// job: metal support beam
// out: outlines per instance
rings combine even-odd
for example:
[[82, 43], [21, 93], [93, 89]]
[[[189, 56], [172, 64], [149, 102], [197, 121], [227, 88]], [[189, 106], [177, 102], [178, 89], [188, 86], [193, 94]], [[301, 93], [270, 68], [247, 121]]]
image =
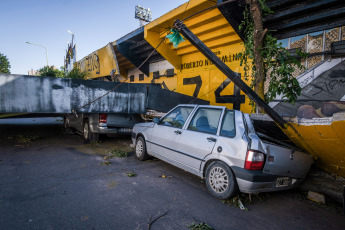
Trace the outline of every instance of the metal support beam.
[[286, 122], [270, 107], [243, 81], [223, 62], [193, 33], [184, 25], [182, 21], [176, 20], [174, 24], [174, 28], [178, 30], [182, 35], [202, 53], [222, 72], [236, 85], [252, 100], [270, 116], [280, 127], [285, 129]]

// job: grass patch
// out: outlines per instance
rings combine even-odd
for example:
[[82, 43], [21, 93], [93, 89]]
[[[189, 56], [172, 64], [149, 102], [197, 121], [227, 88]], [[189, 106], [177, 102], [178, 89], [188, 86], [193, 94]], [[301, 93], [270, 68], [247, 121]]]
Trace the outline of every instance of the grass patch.
[[112, 149], [109, 153], [115, 157], [127, 157], [128, 155], [129, 154], [125, 151], [120, 149]]
[[213, 230], [214, 228], [203, 222], [202, 223], [196, 224], [197, 223], [193, 223], [187, 227], [189, 227], [189, 230]]
[[13, 141], [17, 144], [28, 144], [32, 142], [33, 141], [35, 141], [40, 138], [37, 136], [31, 136], [21, 135], [18, 135], [14, 136], [10, 136], [9, 135], [8, 140]]
[[115, 157], [127, 157], [128, 155], [129, 154], [125, 151], [120, 149], [113, 149], [109, 151], [108, 151], [105, 153], [99, 153], [96, 155], [103, 157], [104, 160], [109, 160]]

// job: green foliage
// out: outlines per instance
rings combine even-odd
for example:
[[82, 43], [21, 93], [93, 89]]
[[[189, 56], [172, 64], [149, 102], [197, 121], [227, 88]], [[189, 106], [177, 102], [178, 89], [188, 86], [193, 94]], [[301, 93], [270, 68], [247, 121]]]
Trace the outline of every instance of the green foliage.
[[130, 171], [126, 174], [128, 177], [135, 177], [138, 175], [134, 172]]
[[111, 154], [116, 157], [127, 157], [128, 153], [126, 151], [119, 149], [114, 149], [110, 151], [110, 155]]
[[88, 72], [84, 71], [80, 71], [82, 70], [76, 68], [71, 71], [66, 75], [64, 71], [63, 67], [60, 67], [60, 70], [56, 69], [52, 66], [48, 67], [44, 67], [38, 70], [39, 75], [42, 76], [47, 76], [63, 78], [80, 79], [84, 79], [88, 76]]
[[48, 66], [48, 69], [47, 66], [44, 67], [38, 70], [39, 76], [46, 76], [57, 77], [61, 78], [65, 77], [65, 75], [64, 71], [60, 70], [54, 68], [54, 66]]
[[7, 57], [4, 54], [0, 53], [0, 73], [6, 73], [10, 74], [10, 70], [11, 66], [9, 61]]
[[[292, 75], [296, 68], [302, 69], [304, 68], [299, 59], [294, 58], [282, 45], [283, 44], [277, 42], [277, 39], [272, 36], [270, 32], [267, 32], [264, 38], [263, 46], [259, 53], [264, 59], [263, 65], [265, 80], [269, 80], [269, 86], [265, 96], [266, 102], [270, 102], [278, 95], [283, 95], [289, 103], [294, 103], [297, 98], [301, 93], [301, 89], [297, 80]], [[255, 84], [256, 69], [254, 51], [254, 36], [253, 32], [254, 28], [254, 24], [253, 19], [248, 8], [244, 12], [244, 22], [243, 20], [238, 29], [242, 30], [245, 36], [244, 49], [238, 56], [240, 60], [240, 64], [244, 69], [244, 77], [246, 80], [251, 79], [252, 81], [251, 86], [253, 87]], [[264, 0], [260, 0], [263, 17], [274, 12], [267, 7]], [[297, 53], [301, 58], [305, 58], [307, 54], [297, 51]]]
[[88, 72], [84, 71], [79, 70], [81, 69], [75, 68], [73, 70], [68, 73], [66, 78], [77, 79], [84, 79], [88, 76]]

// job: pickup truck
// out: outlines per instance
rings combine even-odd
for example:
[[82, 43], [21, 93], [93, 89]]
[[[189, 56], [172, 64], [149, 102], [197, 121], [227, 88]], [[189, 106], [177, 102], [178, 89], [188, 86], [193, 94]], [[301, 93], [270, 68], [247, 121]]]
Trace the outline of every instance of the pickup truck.
[[141, 119], [140, 115], [114, 114], [96, 113], [82, 113], [74, 114], [73, 113], [64, 115], [64, 127], [67, 132], [76, 132], [81, 134], [85, 142], [95, 142], [99, 141], [99, 135], [105, 135], [126, 134], [130, 135], [132, 131], [132, 127], [139, 122], [143, 122], [143, 119]]
[[269, 142], [260, 138], [254, 129], [252, 121], [249, 115], [236, 110], [231, 110], [221, 106], [206, 106], [185, 104], [177, 106], [160, 119], [156, 118], [150, 123], [138, 123], [133, 127], [132, 140], [135, 145], [135, 154], [137, 159], [144, 160], [149, 156], [153, 156], [198, 176], [205, 179], [207, 188], [211, 194], [221, 199], [225, 199], [235, 195], [239, 191], [246, 193], [253, 193], [274, 191], [288, 189], [295, 187], [303, 181], [313, 162], [313, 157], [291, 146]]

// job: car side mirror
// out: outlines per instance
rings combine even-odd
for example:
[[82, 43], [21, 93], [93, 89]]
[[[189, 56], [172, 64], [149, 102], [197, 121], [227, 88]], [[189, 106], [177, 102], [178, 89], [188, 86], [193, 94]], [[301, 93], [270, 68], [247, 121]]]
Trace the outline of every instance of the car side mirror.
[[157, 124], [161, 123], [159, 122], [161, 121], [157, 118], [153, 118], [153, 122]]

